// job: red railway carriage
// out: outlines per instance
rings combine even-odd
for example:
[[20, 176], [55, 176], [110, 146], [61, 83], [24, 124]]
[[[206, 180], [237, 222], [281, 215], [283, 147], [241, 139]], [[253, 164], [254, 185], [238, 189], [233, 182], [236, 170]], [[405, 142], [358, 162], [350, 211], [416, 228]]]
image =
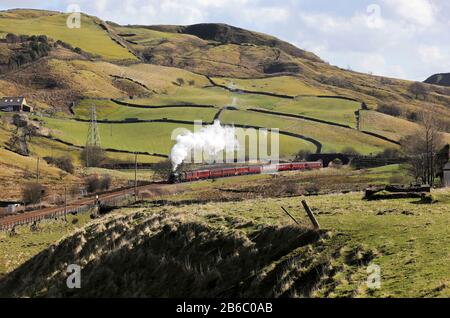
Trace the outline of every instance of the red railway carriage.
[[225, 168], [227, 169], [223, 169], [223, 177], [228, 177], [237, 175], [236, 174], [236, 169], [234, 168]]
[[292, 166], [292, 170], [302, 170], [306, 169], [307, 165], [306, 163], [293, 163]]
[[281, 164], [277, 165], [277, 171], [291, 171], [293, 166], [292, 164]]
[[249, 174], [260, 174], [262, 171], [262, 167], [260, 166], [250, 166], [249, 169]]
[[320, 162], [308, 162], [310, 163], [306, 163], [306, 165], [305, 169], [319, 169], [323, 168], [323, 164]]
[[[173, 182], [188, 182], [202, 180], [212, 179], [236, 176], [254, 174], [259, 174], [263, 171], [265, 166], [244, 166], [240, 167], [230, 168], [204, 170], [196, 171], [190, 171], [172, 175], [170, 181]], [[323, 168], [323, 164], [320, 162], [301, 162], [297, 163], [293, 163], [279, 164], [275, 166], [274, 172], [293, 171], [299, 171], [315, 169], [319, 169]]]
[[213, 169], [215, 170], [211, 170], [210, 177], [213, 178], [220, 178], [224, 176], [224, 169]]

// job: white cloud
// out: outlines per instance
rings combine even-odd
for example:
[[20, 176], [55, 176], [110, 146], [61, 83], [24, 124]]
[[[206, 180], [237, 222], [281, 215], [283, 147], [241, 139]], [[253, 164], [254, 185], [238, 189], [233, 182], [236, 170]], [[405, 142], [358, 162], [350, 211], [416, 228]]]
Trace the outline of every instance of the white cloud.
[[410, 22], [422, 27], [428, 27], [434, 24], [436, 20], [435, 14], [436, 12], [436, 8], [434, 4], [429, 0], [383, 0], [386, 7], [394, 11], [398, 16], [406, 21]]

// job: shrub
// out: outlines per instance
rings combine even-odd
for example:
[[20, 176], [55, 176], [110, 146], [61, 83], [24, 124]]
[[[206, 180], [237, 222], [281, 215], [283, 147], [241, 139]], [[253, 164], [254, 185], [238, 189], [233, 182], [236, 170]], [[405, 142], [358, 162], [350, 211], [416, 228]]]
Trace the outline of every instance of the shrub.
[[20, 42], [20, 37], [17, 36], [11, 33], [8, 33], [5, 38], [7, 43], [16, 43]]
[[357, 150], [352, 147], [347, 147], [343, 149], [342, 152], [344, 154], [352, 156], [360, 156], [360, 154]]
[[44, 186], [38, 183], [30, 183], [25, 185], [22, 192], [22, 199], [25, 204], [35, 204], [40, 202], [45, 195], [45, 190]]
[[425, 204], [434, 204], [432, 203], [436, 202], [436, 200], [432, 194], [427, 194], [423, 193], [421, 197], [420, 203]]
[[81, 192], [79, 186], [77, 185], [73, 185], [69, 187], [68, 191], [68, 195], [73, 198], [78, 196], [80, 193]]
[[100, 181], [100, 186], [102, 190], [109, 190], [111, 186], [112, 182], [112, 180], [111, 176], [107, 175], [104, 175]]
[[400, 150], [391, 148], [387, 148], [389, 149], [386, 149], [381, 153], [377, 155], [378, 158], [389, 159], [396, 159], [401, 158], [402, 155]]
[[317, 183], [312, 183], [305, 186], [305, 192], [309, 195], [317, 195], [320, 191], [320, 185]]
[[307, 150], [300, 150], [296, 155], [295, 161], [307, 161], [309, 157], [311, 154], [311, 152]]
[[420, 118], [419, 119], [419, 115], [415, 112], [409, 112], [407, 115], [407, 119], [414, 122], [418, 122]]
[[299, 188], [297, 184], [292, 182], [293, 183], [290, 183], [286, 184], [284, 188], [284, 192], [289, 195], [297, 195], [299, 192]]
[[423, 97], [425, 100], [428, 94], [428, 87], [424, 84], [419, 82], [415, 82], [411, 84], [408, 89], [411, 94], [417, 99], [420, 97], [418, 96], [423, 96]]
[[96, 193], [94, 192], [108, 190], [111, 188], [112, 179], [109, 175], [105, 175], [101, 178], [97, 175], [91, 175], [85, 179], [86, 189], [89, 193]]
[[377, 107], [377, 111], [391, 116], [398, 117], [402, 114], [401, 110], [398, 106], [391, 104], [382, 104]]
[[179, 86], [183, 86], [185, 83], [184, 79], [182, 78], [178, 78], [177, 77], [176, 82]]
[[69, 173], [72, 174], [74, 173], [74, 167], [72, 158], [70, 156], [66, 155], [67, 156], [59, 157], [45, 157], [44, 160], [49, 164], [54, 165], [60, 169]]
[[85, 179], [86, 189], [89, 193], [93, 193], [99, 191], [101, 187], [101, 183], [100, 178], [96, 175], [91, 175]]

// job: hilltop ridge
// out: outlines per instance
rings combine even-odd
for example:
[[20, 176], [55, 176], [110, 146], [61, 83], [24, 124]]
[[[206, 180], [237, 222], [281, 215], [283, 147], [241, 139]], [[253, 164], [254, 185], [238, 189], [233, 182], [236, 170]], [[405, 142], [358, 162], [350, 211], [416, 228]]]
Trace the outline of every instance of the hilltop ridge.
[[437, 85], [442, 86], [450, 87], [450, 73], [442, 73], [438, 74], [435, 74], [430, 77], [426, 80], [425, 79], [424, 83]]

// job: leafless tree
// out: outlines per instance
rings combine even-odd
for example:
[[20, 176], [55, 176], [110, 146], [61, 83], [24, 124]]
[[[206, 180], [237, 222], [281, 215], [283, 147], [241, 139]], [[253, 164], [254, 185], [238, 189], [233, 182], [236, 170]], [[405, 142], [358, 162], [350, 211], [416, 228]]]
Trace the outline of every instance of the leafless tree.
[[436, 172], [436, 158], [439, 151], [443, 146], [444, 144], [437, 117], [435, 112], [431, 110], [427, 112], [424, 111], [421, 117], [421, 126], [415, 134], [405, 137], [401, 142], [403, 151], [409, 159], [410, 172], [416, 179], [433, 186], [435, 182]]
[[27, 204], [35, 204], [39, 202], [45, 195], [45, 189], [43, 185], [36, 183], [30, 183], [25, 185], [22, 191], [22, 198], [24, 203]]
[[154, 176], [157, 181], [167, 181], [173, 171], [172, 165], [171, 161], [168, 159], [163, 161], [156, 163], [152, 165], [152, 169], [154, 173]]
[[423, 96], [423, 99], [427, 99], [426, 98], [428, 94], [428, 90], [425, 84], [418, 82], [414, 82], [414, 83], [410, 85], [409, 90], [415, 97], [416, 100], [417, 98], [418, 100], [419, 96]]

